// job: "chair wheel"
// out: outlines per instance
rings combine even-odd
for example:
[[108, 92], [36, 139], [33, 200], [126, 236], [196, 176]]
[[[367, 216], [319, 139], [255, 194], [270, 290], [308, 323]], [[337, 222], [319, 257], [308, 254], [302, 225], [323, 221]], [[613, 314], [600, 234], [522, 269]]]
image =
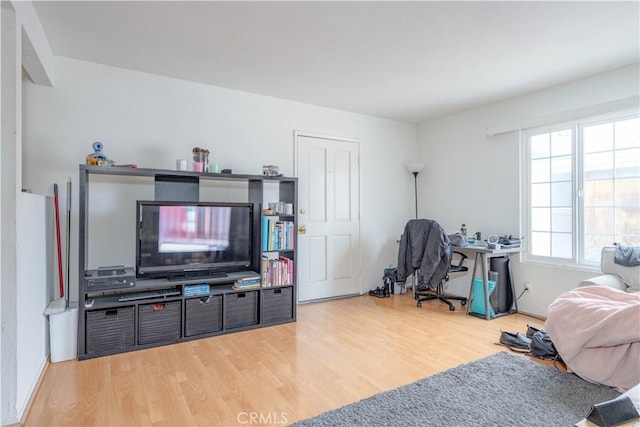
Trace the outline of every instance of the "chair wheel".
[[465, 306], [467, 302], [467, 300], [461, 300], [461, 306]]
[[418, 308], [422, 307], [422, 303], [421, 302], [417, 302], [417, 307], [420, 307]]
[[451, 311], [455, 311], [455, 307], [454, 306], [450, 306], [449, 309]]

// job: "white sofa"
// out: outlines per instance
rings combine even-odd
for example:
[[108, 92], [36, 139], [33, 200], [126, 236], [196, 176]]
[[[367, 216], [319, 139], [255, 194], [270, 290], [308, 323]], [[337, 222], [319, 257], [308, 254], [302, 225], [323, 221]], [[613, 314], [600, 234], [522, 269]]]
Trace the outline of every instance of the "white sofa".
[[614, 262], [614, 258], [616, 250], [616, 246], [607, 246], [602, 249], [601, 258], [601, 270], [604, 274], [582, 281], [579, 285], [579, 287], [599, 285], [614, 288], [631, 292], [640, 292], [640, 266], [636, 266], [630, 267], [617, 264]]

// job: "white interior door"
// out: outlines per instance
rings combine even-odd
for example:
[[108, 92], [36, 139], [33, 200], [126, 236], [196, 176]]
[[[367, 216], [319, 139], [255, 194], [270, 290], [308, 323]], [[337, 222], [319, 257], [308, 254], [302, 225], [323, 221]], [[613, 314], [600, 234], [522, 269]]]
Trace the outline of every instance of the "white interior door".
[[298, 249], [296, 254], [298, 273], [298, 301], [302, 302], [357, 294], [361, 294], [359, 199], [359, 142], [296, 134], [296, 161], [298, 181], [298, 205], [297, 212], [298, 234]]

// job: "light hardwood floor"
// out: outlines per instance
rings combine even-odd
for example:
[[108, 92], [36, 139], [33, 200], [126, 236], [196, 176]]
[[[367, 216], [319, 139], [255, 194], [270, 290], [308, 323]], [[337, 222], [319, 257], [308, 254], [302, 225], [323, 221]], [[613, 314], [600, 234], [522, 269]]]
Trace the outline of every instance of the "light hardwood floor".
[[543, 321], [519, 314], [510, 315], [489, 321], [466, 315], [457, 302], [455, 313], [438, 301], [430, 301], [417, 308], [410, 294], [381, 299], [365, 296], [300, 305], [297, 322], [95, 359], [50, 364], [25, 420], [26, 426], [161, 425], [225, 426], [266, 424], [277, 425], [288, 424], [494, 353], [509, 350], [496, 344], [501, 330], [526, 332], [526, 324], [542, 328]]

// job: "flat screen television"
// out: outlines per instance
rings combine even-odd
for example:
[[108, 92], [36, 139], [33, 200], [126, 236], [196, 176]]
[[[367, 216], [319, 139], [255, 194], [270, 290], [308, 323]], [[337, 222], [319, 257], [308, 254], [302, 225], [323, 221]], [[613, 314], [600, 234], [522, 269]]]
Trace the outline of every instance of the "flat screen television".
[[253, 206], [249, 203], [175, 202], [137, 201], [136, 276], [149, 278], [204, 275], [219, 276], [229, 272], [250, 269], [252, 257], [252, 230]]

